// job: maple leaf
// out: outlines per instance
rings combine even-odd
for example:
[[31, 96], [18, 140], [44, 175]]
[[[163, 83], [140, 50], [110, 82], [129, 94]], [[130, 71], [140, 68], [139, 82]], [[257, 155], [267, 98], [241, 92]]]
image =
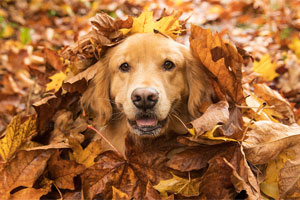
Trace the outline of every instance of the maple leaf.
[[172, 179], [164, 180], [160, 181], [159, 184], [155, 185], [154, 188], [164, 195], [162, 196], [167, 196], [167, 192], [169, 192], [175, 194], [180, 194], [186, 197], [197, 196], [199, 195], [200, 179], [201, 178], [188, 179], [182, 178], [172, 174], [173, 178]]
[[22, 123], [21, 121], [21, 117], [20, 116], [16, 116], [11, 122], [8, 126], [5, 132], [5, 136], [0, 140], [0, 154], [4, 161], [8, 161], [14, 154], [25, 142], [29, 141], [31, 137], [37, 134], [36, 125], [36, 121], [37, 120], [32, 117], [29, 118], [29, 119]]
[[146, 33], [153, 33], [154, 31], [155, 30], [161, 33], [169, 36], [173, 38], [174, 40], [181, 32], [181, 26], [178, 20], [182, 13], [179, 12], [174, 15], [163, 17], [159, 20], [158, 21], [154, 21], [153, 16], [153, 12], [151, 11], [144, 11], [146, 12], [142, 12], [140, 16], [136, 18], [134, 18], [133, 23], [131, 28], [123, 29], [119, 29], [121, 30], [123, 34]]
[[56, 152], [49, 161], [48, 165], [48, 169], [50, 174], [51, 179], [53, 179], [55, 183], [59, 188], [63, 189], [67, 189], [74, 190], [75, 188], [74, 181], [73, 183], [73, 178], [84, 171], [85, 167], [84, 165], [78, 164], [76, 162], [72, 161], [64, 160], [59, 157], [60, 153]]
[[49, 159], [53, 152], [53, 150], [48, 150], [44, 151], [39, 150], [35, 151], [22, 151], [18, 152], [14, 158], [10, 161], [4, 165], [0, 172], [0, 197], [8, 193], [15, 188], [21, 186], [28, 187], [32, 187], [35, 182], [43, 172], [47, 164], [48, 159]]
[[266, 54], [261, 58], [259, 62], [256, 62], [256, 60], [253, 64], [253, 71], [258, 73], [267, 81], [271, 81], [279, 75], [276, 72], [276, 63], [272, 63], [271, 60], [271, 58], [269, 54]]
[[49, 91], [54, 90], [54, 92], [56, 92], [61, 88], [62, 84], [66, 77], [66, 74], [64, 72], [60, 72], [53, 75], [54, 76], [49, 77], [51, 80], [51, 82], [46, 85], [46, 91]]
[[166, 141], [166, 138], [157, 138], [154, 143], [146, 144], [143, 149], [140, 149], [135, 145], [133, 139], [129, 137], [126, 141], [126, 145], [127, 149], [126, 153], [127, 161], [120, 157], [112, 151], [105, 152], [97, 157], [97, 162], [92, 166], [85, 170], [82, 176], [83, 184], [83, 189], [85, 198], [93, 198], [100, 197], [107, 199], [112, 198], [112, 186], [121, 191], [121, 194], [125, 193], [130, 198], [134, 197], [136, 199], [154, 198], [155, 199], [159, 198], [159, 194], [152, 186], [152, 184], [156, 184], [161, 180], [170, 178], [170, 174], [164, 164], [167, 160], [166, 153], [176, 146], [176, 138]]
[[93, 141], [84, 149], [82, 147], [79, 142], [71, 138], [69, 138], [70, 145], [73, 151], [74, 152], [69, 154], [71, 160], [77, 161], [75, 162], [85, 165], [87, 168], [95, 164], [94, 160], [101, 151], [101, 140]]

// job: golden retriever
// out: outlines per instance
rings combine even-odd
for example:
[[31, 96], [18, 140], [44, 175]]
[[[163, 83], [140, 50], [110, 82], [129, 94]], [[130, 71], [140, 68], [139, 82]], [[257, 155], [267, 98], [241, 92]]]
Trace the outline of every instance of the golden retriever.
[[[174, 115], [186, 123], [201, 116], [201, 106], [212, 101], [213, 89], [207, 75], [202, 68], [201, 64], [193, 58], [190, 49], [168, 37], [158, 33], [141, 33], [132, 35], [116, 46], [109, 49], [103, 58], [96, 63], [98, 71], [82, 98], [82, 103], [89, 114], [93, 113], [95, 117], [94, 122], [96, 126], [116, 148], [123, 152], [125, 148], [124, 143], [125, 138], [128, 133], [136, 136], [136, 138], [155, 137], [173, 132], [180, 133], [186, 133], [186, 130]], [[104, 141], [103, 146], [103, 150], [111, 149]]]

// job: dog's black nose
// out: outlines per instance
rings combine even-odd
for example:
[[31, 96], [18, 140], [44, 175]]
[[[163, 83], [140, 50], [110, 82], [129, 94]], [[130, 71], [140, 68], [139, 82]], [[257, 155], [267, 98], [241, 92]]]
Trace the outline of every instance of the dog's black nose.
[[154, 107], [158, 100], [159, 96], [159, 94], [157, 90], [153, 88], [137, 88], [132, 92], [131, 99], [134, 104], [137, 108], [144, 109], [150, 109]]

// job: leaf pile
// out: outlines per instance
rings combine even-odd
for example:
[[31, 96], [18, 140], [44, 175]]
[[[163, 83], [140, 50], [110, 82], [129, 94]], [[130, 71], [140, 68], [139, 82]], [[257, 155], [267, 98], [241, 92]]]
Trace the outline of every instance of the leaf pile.
[[[227, 199], [296, 199], [300, 198], [299, 156], [300, 144], [299, 109], [300, 105], [298, 77], [300, 73], [299, 54], [300, 45], [296, 33], [299, 28], [299, 16], [295, 8], [300, 5], [294, 0], [286, 5], [274, 0], [277, 6], [258, 1], [248, 2], [187, 2], [183, 1], [141, 2], [130, 1], [121, 5], [112, 1], [96, 1], [85, 4], [81, 1], [74, 1], [71, 5], [64, 2], [34, 0], [22, 4], [6, 1], [0, 2], [0, 36], [1, 40], [0, 81], [0, 103], [1, 107], [0, 126], [0, 195], [1, 199], [55, 199], [59, 198], [76, 199]], [[88, 86], [90, 80], [95, 76], [97, 60], [105, 54], [105, 50], [116, 45], [130, 34], [152, 32], [164, 35], [185, 43], [188, 37], [193, 56], [200, 61], [211, 78], [219, 102], [209, 105], [201, 117], [192, 121], [186, 135], [175, 135], [171, 138], [162, 137], [146, 142], [141, 149], [129, 135], [126, 139], [126, 153], [125, 158], [112, 151], [102, 152], [100, 140], [96, 138], [96, 133], [88, 128], [89, 124], [79, 102], [79, 98]], [[195, 13], [190, 19], [191, 25], [189, 30], [185, 28], [186, 21], [180, 21], [180, 16], [186, 17], [191, 11]], [[159, 10], [160, 6], [184, 11], [172, 14]], [[237, 47], [224, 38], [226, 30]], [[149, 8], [155, 8], [151, 11], [141, 12]], [[208, 30], [197, 25], [206, 25]], [[86, 23], [91, 16], [90, 25]], [[272, 24], [272, 32], [268, 24]], [[222, 30], [214, 33], [215, 29]], [[251, 56], [242, 48], [250, 52]], [[111, 17], [117, 15], [121, 18]], [[64, 46], [68, 46], [59, 51]]]

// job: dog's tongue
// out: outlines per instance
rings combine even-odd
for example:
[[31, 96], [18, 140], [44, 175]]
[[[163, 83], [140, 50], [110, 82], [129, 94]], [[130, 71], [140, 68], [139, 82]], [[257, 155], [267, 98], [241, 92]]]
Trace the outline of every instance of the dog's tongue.
[[153, 118], [146, 118], [142, 119], [137, 119], [136, 122], [138, 126], [155, 126], [157, 122], [157, 120]]

